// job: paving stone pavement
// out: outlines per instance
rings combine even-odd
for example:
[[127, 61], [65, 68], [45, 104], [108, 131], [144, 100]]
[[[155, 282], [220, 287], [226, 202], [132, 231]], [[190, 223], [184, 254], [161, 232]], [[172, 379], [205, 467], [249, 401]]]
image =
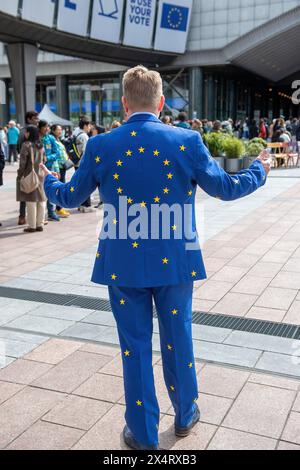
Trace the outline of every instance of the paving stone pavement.
[[[121, 365], [116, 326], [111, 313], [14, 299], [0, 298], [0, 423], [0, 449], [125, 449], [121, 436], [124, 420], [124, 400]], [[153, 340], [156, 386], [161, 409], [160, 441], [162, 447], [168, 449], [300, 449], [300, 341], [195, 324], [193, 329], [202, 418], [190, 437], [184, 440], [175, 439], [173, 428], [173, 411], [164, 385], [159, 348], [158, 326], [155, 319]], [[248, 198], [230, 203], [225, 203], [206, 197], [200, 190], [197, 201], [197, 215], [209, 279], [195, 284], [194, 309], [226, 315], [300, 325], [300, 170], [275, 171], [267, 186]], [[22, 229], [16, 227], [17, 206], [15, 202], [15, 169], [9, 167], [5, 173], [5, 185], [1, 190], [1, 221], [5, 224], [0, 233], [1, 244], [0, 261], [0, 285], [45, 292], [81, 295], [108, 299], [107, 289], [90, 283], [91, 266], [94, 260], [102, 211], [83, 215], [74, 211], [69, 219], [57, 224], [49, 224], [43, 234], [23, 236]]]

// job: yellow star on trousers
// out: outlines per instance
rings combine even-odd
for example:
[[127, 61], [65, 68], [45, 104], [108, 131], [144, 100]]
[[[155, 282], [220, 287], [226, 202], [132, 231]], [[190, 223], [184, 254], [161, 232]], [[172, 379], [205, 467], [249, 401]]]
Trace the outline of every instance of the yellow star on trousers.
[[118, 194], [122, 194], [123, 193], [123, 189], [122, 188], [118, 188], [117, 190]]
[[167, 176], [168, 180], [172, 180], [174, 175], [171, 173], [170, 172]]
[[119, 180], [119, 177], [120, 175], [116, 173], [113, 175], [114, 179], [115, 180]]
[[133, 202], [134, 202], [132, 198], [128, 198], [127, 202], [129, 203], [127, 204], [133, 204]]
[[145, 152], [145, 148], [144, 147], [140, 147], [139, 149], [139, 153], [142, 154], [146, 153]]
[[173, 349], [172, 345], [168, 344], [167, 347], [169, 351], [172, 351]]
[[154, 198], [154, 202], [157, 203], [161, 202], [160, 201], [160, 199], [158, 196]]
[[132, 245], [134, 249], [135, 247], [135, 249], [139, 247], [139, 244], [136, 242], [135, 241]]
[[171, 387], [170, 385], [170, 390], [174, 392], [175, 391], [175, 387], [172, 385]]
[[129, 149], [126, 153], [127, 156], [132, 156], [133, 152], [130, 150]]
[[101, 255], [99, 252], [98, 253], [97, 251], [96, 258], [99, 259]]
[[188, 366], [190, 369], [193, 368], [193, 363], [189, 363]]
[[164, 163], [164, 166], [169, 166], [170, 165], [170, 161], [168, 160], [166, 160], [162, 163]]
[[141, 407], [142, 405], [142, 401], [138, 400], [136, 402], [137, 406]]
[[130, 351], [126, 350], [124, 353], [125, 357], [129, 357], [130, 355]]
[[117, 163], [116, 161], [117, 166], [120, 167], [124, 164], [123, 163], [120, 159]]
[[164, 258], [162, 261], [164, 265], [167, 265], [169, 263], [169, 259], [168, 258]]
[[174, 309], [173, 311], [172, 309], [172, 315], [175, 315], [173, 316], [178, 315], [178, 310]]
[[132, 131], [131, 134], [132, 137], [136, 137], [137, 136], [137, 132], [136, 131]]
[[154, 156], [159, 156], [160, 154], [161, 153], [157, 150], [156, 150], [152, 153], [154, 153]]
[[192, 196], [193, 195], [193, 191], [191, 189], [188, 193], [189, 196]]
[[98, 155], [95, 160], [98, 165], [101, 161], [101, 159]]
[[197, 272], [193, 271], [191, 274], [192, 277], [196, 277], [197, 276]]
[[117, 275], [116, 274], [112, 274], [111, 277], [112, 280], [116, 280], [117, 279]]
[[180, 145], [180, 149], [183, 153], [186, 149], [186, 148], [183, 144], [181, 147]]
[[121, 299], [120, 301], [120, 305], [124, 306], [125, 304], [125, 299]]
[[71, 193], [74, 193], [75, 192], [75, 188], [73, 187], [71, 187], [70, 190]]

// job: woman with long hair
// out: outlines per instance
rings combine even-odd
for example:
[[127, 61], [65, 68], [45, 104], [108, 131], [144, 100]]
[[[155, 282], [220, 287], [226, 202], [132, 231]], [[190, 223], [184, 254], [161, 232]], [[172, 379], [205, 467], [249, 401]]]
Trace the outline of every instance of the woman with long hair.
[[39, 184], [33, 191], [29, 193], [22, 190], [22, 179], [27, 177], [34, 171], [38, 176], [40, 164], [45, 163], [46, 161], [45, 153], [43, 144], [39, 139], [39, 133], [37, 127], [31, 125], [26, 128], [25, 136], [25, 141], [22, 146], [20, 156], [20, 163], [17, 178], [17, 202], [26, 202], [28, 223], [29, 227], [24, 229], [24, 233], [42, 232], [45, 217], [46, 203], [46, 198], [43, 187], [43, 181], [39, 178]]

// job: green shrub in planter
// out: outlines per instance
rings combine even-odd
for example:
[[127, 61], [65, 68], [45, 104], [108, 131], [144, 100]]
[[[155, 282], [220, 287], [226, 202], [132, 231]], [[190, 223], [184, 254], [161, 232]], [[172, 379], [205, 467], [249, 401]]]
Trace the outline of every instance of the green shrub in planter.
[[251, 144], [260, 144], [262, 147], [262, 149], [266, 149], [268, 144], [267, 143], [264, 139], [260, 138], [252, 138], [254, 139], [250, 140], [248, 145]]
[[239, 139], [235, 137], [227, 137], [224, 141], [223, 146], [225, 153], [226, 157], [225, 162], [225, 168], [228, 173], [237, 173], [242, 169], [243, 163], [242, 157], [245, 152], [245, 146], [243, 142]]
[[209, 150], [214, 159], [215, 159], [222, 168], [224, 168], [224, 153], [223, 144], [224, 140], [226, 137], [223, 133], [219, 133], [213, 132], [204, 136], [204, 139]]
[[244, 159], [244, 168], [249, 168], [252, 163], [267, 146], [267, 145], [263, 139], [258, 139], [258, 138], [250, 141], [246, 146], [246, 153]]
[[220, 133], [216, 133], [212, 132], [213, 133], [205, 134], [204, 136], [204, 140], [206, 143], [211, 154], [214, 158], [222, 156], [224, 150], [223, 147], [223, 143], [225, 138], [226, 138], [224, 134]]

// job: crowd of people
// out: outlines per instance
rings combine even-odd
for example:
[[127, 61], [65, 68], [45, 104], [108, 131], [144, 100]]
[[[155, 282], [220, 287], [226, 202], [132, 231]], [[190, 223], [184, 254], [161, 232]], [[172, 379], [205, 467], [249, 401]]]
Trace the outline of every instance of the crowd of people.
[[178, 126], [187, 129], [191, 129], [197, 131], [202, 135], [214, 132], [223, 132], [245, 140], [251, 140], [258, 137], [270, 142], [290, 142], [293, 138], [299, 142], [300, 140], [300, 119], [291, 117], [287, 120], [282, 116], [276, 119], [271, 120], [267, 118], [262, 118], [258, 120], [247, 118], [243, 120], [238, 120], [234, 121], [230, 118], [223, 122], [218, 120], [212, 121], [205, 119], [202, 120], [198, 119], [189, 120], [186, 113], [183, 112], [179, 114], [177, 121], [173, 121], [172, 117], [168, 116], [163, 117], [162, 119], [165, 124]]
[[[45, 121], [39, 119], [39, 114], [34, 111], [28, 111], [25, 117], [26, 126], [22, 128], [14, 120], [10, 121], [7, 127], [0, 127], [0, 186], [3, 185], [3, 172], [6, 162], [10, 165], [19, 165], [17, 173], [17, 200], [20, 204], [18, 225], [25, 226], [24, 233], [42, 232], [49, 221], [54, 222], [60, 222], [62, 218], [67, 218], [72, 214], [62, 207], [54, 207], [46, 198], [41, 181], [38, 177], [40, 163], [44, 163], [50, 171], [56, 173], [61, 182], [65, 182], [68, 169], [73, 169], [77, 171], [88, 142], [90, 138], [109, 131], [122, 125], [120, 121], [114, 121], [109, 129], [105, 128], [94, 123], [86, 116], [81, 116], [78, 127], [72, 132], [56, 124], [51, 126]], [[289, 142], [293, 139], [300, 141], [300, 120], [292, 118], [286, 121], [283, 116], [272, 121], [262, 117], [259, 122], [249, 119], [234, 121], [230, 118], [226, 121], [215, 121], [195, 119], [189, 120], [186, 112], [180, 112], [176, 120], [169, 116], [163, 116], [161, 119], [164, 124], [183, 128], [198, 132], [202, 135], [213, 132], [218, 133], [226, 133], [242, 139], [249, 140], [259, 137], [269, 142]], [[90, 212], [95, 210], [90, 197], [77, 209], [81, 212]]]

